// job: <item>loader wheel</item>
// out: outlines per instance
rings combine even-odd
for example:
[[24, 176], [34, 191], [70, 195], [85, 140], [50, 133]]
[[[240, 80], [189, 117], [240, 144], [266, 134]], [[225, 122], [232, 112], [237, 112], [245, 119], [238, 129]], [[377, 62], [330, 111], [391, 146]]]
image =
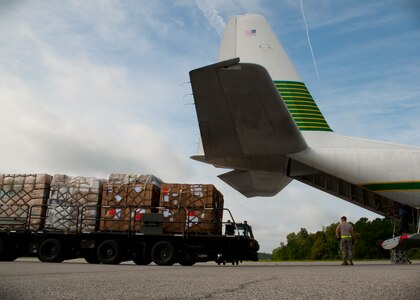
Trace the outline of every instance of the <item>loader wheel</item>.
[[2, 257], [5, 253], [5, 244], [2, 238], [0, 238], [0, 257]]
[[14, 261], [18, 256], [15, 251], [12, 250], [14, 247], [10, 245], [9, 246], [3, 238], [0, 238], [0, 261]]
[[152, 262], [150, 246], [146, 243], [137, 243], [134, 245], [134, 249], [132, 254], [132, 258], [133, 262], [137, 265], [147, 265], [151, 263]]
[[92, 251], [88, 253], [84, 256], [85, 261], [90, 264], [100, 264], [100, 261], [97, 255], [96, 251]]
[[38, 251], [38, 257], [40, 261], [45, 262], [51, 262], [60, 263], [65, 260], [64, 259], [62, 243], [58, 240], [54, 238], [49, 238], [51, 239], [44, 240], [40, 245]]
[[152, 261], [158, 265], [173, 265], [175, 261], [175, 247], [170, 242], [166, 241], [161, 241], [154, 245], [152, 249]]
[[120, 245], [117, 241], [113, 240], [106, 240], [99, 245], [97, 252], [97, 256], [100, 262], [104, 264], [118, 264], [122, 261], [121, 254], [121, 249]]
[[147, 265], [151, 263], [153, 258], [149, 257], [136, 256], [132, 258], [133, 262], [137, 265]]
[[191, 266], [195, 264], [196, 262], [195, 255], [189, 251], [183, 253], [182, 258], [181, 258], [179, 263], [183, 266]]

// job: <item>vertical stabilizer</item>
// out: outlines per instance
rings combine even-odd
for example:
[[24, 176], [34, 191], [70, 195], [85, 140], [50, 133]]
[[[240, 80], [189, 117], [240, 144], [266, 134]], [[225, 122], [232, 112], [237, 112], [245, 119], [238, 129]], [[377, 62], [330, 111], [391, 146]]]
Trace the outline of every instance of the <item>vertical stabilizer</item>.
[[218, 57], [218, 61], [222, 61], [237, 57], [243, 62], [253, 63], [261, 65], [267, 69], [294, 120], [301, 131], [307, 130], [316, 131], [332, 131], [326, 121], [305, 85], [301, 80], [295, 68], [266, 20], [263, 16], [254, 14], [246, 14], [248, 15], [236, 16], [230, 20], [225, 29]]

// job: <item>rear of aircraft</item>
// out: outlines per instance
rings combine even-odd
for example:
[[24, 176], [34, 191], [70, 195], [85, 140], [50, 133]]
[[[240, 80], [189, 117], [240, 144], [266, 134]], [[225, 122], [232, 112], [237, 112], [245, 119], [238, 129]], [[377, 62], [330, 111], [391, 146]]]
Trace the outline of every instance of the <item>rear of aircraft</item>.
[[333, 132], [321, 112], [274, 33], [263, 16], [251, 14], [233, 17], [226, 26], [218, 57], [218, 63], [191, 71], [190, 75], [203, 145], [204, 153], [191, 158], [216, 166], [234, 170], [218, 177], [247, 197], [275, 195], [294, 179], [383, 215], [394, 215], [400, 203], [419, 208], [419, 167], [420, 149], [412, 147], [339, 135]]

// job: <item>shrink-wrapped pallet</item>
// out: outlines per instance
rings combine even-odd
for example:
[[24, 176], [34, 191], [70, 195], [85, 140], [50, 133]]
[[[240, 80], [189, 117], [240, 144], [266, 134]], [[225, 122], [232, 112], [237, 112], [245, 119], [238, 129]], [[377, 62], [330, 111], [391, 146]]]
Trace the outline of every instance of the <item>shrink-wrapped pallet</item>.
[[164, 216], [164, 231], [168, 233], [175, 233], [184, 232], [210, 234], [221, 234], [222, 228], [223, 204], [223, 196], [213, 185], [207, 184], [189, 184], [165, 183], [161, 185], [161, 192], [159, 205], [160, 211]]
[[[47, 217], [45, 227], [50, 230], [69, 231], [75, 231], [79, 229], [83, 231], [95, 231], [98, 218], [98, 208], [101, 202], [102, 180], [92, 177], [71, 176], [59, 174], [53, 177], [51, 184], [51, 188], [48, 203]], [[80, 224], [80, 228], [76, 227]]]
[[52, 176], [45, 174], [0, 174], [0, 230], [23, 230], [27, 221], [28, 229], [35, 230], [39, 230], [43, 228], [45, 222], [46, 206]]
[[102, 205], [101, 212], [100, 231], [131, 231], [129, 230], [139, 231], [141, 224], [141, 215], [144, 213], [156, 212], [155, 208], [159, 203], [159, 196], [161, 180], [153, 175], [113, 174], [108, 175], [108, 180], [104, 183], [102, 194]]
[[107, 183], [110, 184], [145, 184], [150, 183], [154, 184], [159, 187], [162, 183], [161, 179], [153, 175], [149, 174], [134, 174], [114, 173], [110, 173], [108, 176]]

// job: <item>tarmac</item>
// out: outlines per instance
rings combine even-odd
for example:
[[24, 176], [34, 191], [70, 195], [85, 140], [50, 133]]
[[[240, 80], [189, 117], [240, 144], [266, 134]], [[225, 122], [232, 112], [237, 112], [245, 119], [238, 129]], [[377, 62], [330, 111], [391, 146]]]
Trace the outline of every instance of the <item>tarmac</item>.
[[129, 262], [118, 265], [90, 265], [79, 259], [58, 264], [52, 263], [42, 263], [32, 258], [21, 258], [14, 262], [0, 262], [0, 299], [164, 299], [341, 299], [420, 299], [420, 261], [415, 261], [410, 265], [392, 265], [389, 261], [361, 262], [356, 261], [354, 266], [341, 266], [339, 262], [246, 262], [237, 266], [229, 265], [219, 266], [215, 263], [199, 263], [190, 267], [177, 265], [165, 267], [155, 265], [139, 266]]

